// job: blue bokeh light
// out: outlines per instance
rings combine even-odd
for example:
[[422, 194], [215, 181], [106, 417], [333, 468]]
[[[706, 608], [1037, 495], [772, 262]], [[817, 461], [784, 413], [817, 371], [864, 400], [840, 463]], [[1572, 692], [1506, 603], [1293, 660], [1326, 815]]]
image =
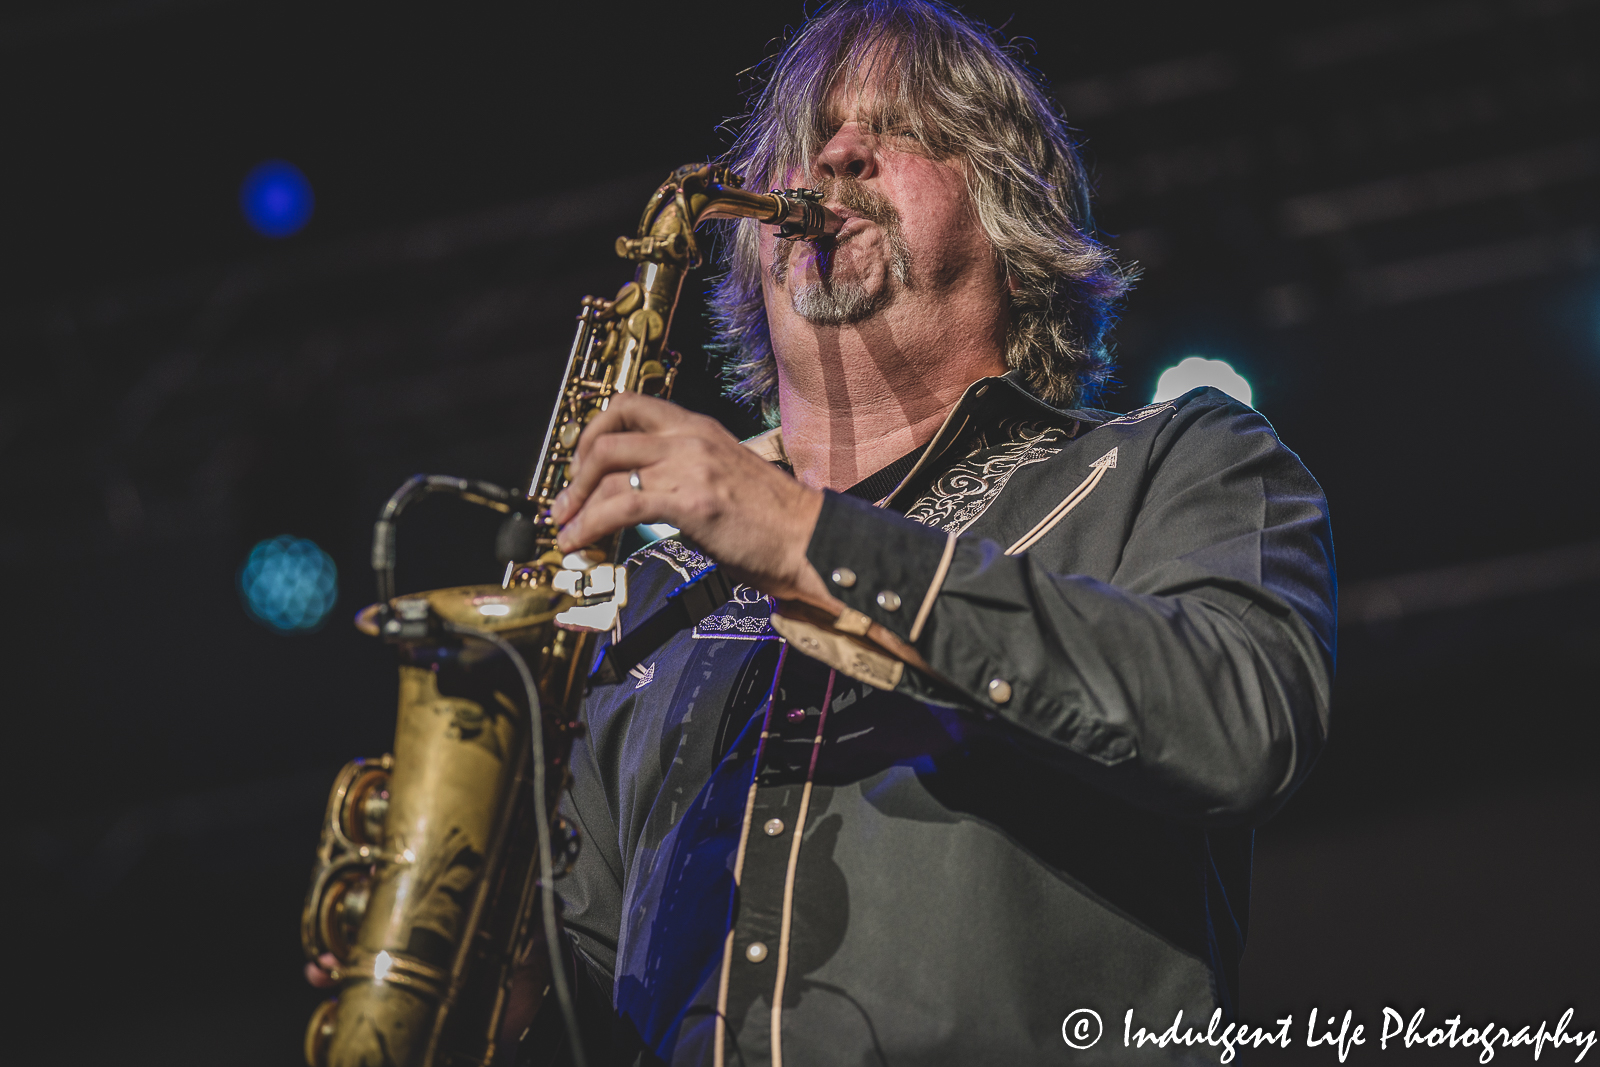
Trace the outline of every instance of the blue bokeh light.
[[248, 173], [240, 189], [240, 201], [244, 216], [253, 229], [267, 237], [282, 238], [296, 233], [304, 227], [311, 217], [314, 201], [311, 185], [302, 172], [291, 163], [281, 160], [270, 160], [260, 164]]
[[283, 535], [258, 543], [251, 551], [238, 576], [239, 587], [249, 614], [268, 628], [280, 633], [308, 632], [321, 627], [337, 601], [337, 569], [331, 557], [312, 541]]

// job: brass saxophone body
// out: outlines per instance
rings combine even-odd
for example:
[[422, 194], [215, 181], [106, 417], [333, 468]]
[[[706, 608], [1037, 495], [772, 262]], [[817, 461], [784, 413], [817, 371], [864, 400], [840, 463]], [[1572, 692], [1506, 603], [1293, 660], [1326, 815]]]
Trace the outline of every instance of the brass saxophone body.
[[[311, 1067], [482, 1067], [493, 1061], [513, 968], [543, 943], [552, 954], [552, 987], [570, 1023], [570, 1003], [555, 952], [553, 879], [570, 867], [579, 842], [555, 813], [564, 788], [596, 633], [610, 630], [626, 598], [626, 573], [614, 562], [619, 536], [570, 554], [558, 551], [548, 507], [568, 482], [568, 468], [583, 429], [621, 391], [669, 396], [680, 358], [665, 346], [685, 274], [702, 261], [694, 227], [708, 218], [753, 218], [780, 226], [780, 236], [810, 241], [838, 230], [840, 222], [809, 189], [752, 194], [724, 167], [709, 164], [681, 167], [650, 197], [635, 238], [617, 238], [617, 252], [640, 266], [612, 300], [584, 298], [557, 405], [526, 492], [511, 492], [483, 482], [419, 474], [394, 494], [375, 527], [373, 557], [381, 601], [357, 614], [357, 627], [396, 646], [400, 663], [399, 705], [393, 754], [349, 763], [333, 783], [302, 921], [302, 942], [308, 960], [332, 953], [339, 994], [317, 1008], [305, 1038]], [[397, 597], [393, 588], [395, 523], [410, 500], [441, 491], [508, 513], [505, 577], [500, 585], [464, 586]]]

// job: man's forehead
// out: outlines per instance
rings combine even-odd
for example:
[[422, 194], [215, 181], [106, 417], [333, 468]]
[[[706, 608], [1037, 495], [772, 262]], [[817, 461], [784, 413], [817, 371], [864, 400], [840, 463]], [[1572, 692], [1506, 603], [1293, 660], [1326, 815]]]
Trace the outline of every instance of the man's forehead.
[[859, 119], [880, 118], [886, 114], [903, 110], [898, 73], [894, 68], [896, 56], [884, 46], [876, 46], [858, 55], [847, 55], [822, 102], [822, 117], [833, 126], [853, 118]]

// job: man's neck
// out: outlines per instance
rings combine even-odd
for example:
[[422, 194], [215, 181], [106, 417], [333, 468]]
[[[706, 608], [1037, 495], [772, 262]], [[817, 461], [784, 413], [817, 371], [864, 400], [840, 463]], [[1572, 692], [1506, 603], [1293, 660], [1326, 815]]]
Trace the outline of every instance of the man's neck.
[[812, 487], [843, 490], [930, 440], [973, 380], [1005, 371], [1001, 350], [1004, 322], [959, 322], [956, 315], [909, 317], [892, 308], [865, 322], [840, 328], [817, 328], [804, 337], [798, 353], [793, 348], [779, 357], [779, 396], [785, 450], [799, 480]]

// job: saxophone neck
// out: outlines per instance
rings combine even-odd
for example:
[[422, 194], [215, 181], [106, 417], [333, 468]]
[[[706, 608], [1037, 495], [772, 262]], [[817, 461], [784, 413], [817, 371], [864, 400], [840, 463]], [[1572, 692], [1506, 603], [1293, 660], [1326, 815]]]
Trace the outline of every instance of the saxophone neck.
[[815, 241], [838, 232], [843, 220], [823, 206], [820, 192], [807, 189], [775, 190], [765, 194], [742, 189], [742, 179], [720, 163], [680, 166], [655, 192], [646, 205], [635, 237], [618, 237], [616, 253], [639, 264], [634, 276], [611, 300], [585, 298], [558, 401], [528, 491], [541, 550], [552, 548], [556, 530], [546, 514], [552, 500], [567, 485], [569, 464], [583, 428], [619, 392], [635, 392], [669, 397], [679, 359], [666, 345], [685, 274], [703, 261], [695, 230], [705, 219], [751, 219], [778, 227], [781, 239]]
[[812, 241], [836, 234], [842, 226], [842, 218], [823, 206], [820, 192], [810, 189], [773, 190], [764, 194], [744, 189], [742, 179], [724, 165], [711, 163], [681, 167], [673, 173], [648, 202], [635, 239], [618, 238], [618, 255], [641, 261], [678, 262], [691, 269], [700, 262], [693, 232], [703, 220], [749, 218], [778, 227], [782, 239]]
[[742, 179], [721, 165], [707, 164], [692, 176], [704, 185], [694, 222], [712, 218], [753, 218], [765, 224], [778, 226], [780, 239], [814, 241], [837, 234], [842, 225], [842, 218], [823, 206], [821, 192], [805, 188], [773, 190], [765, 194], [755, 193], [742, 188]]

